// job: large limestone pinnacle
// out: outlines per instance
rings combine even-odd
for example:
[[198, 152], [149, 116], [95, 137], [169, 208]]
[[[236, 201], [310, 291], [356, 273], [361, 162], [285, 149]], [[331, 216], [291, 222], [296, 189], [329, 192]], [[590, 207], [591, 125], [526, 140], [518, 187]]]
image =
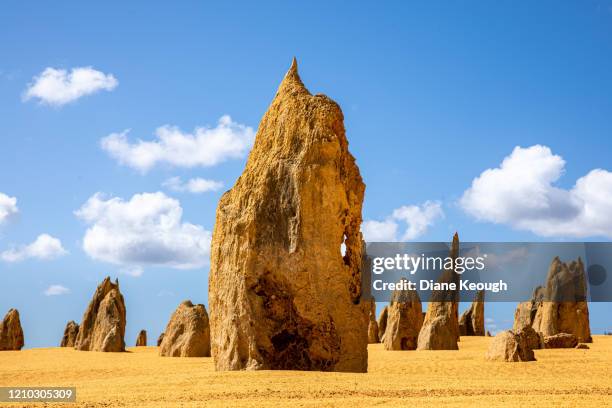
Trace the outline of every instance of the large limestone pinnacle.
[[360, 230], [362, 205], [365, 187], [353, 156], [349, 153], [341, 108], [325, 95], [311, 95], [300, 79], [295, 58], [258, 128], [254, 145], [243, 172], [231, 190], [223, 195], [218, 205], [211, 249], [211, 267], [209, 281], [209, 297], [212, 352], [217, 370], [260, 369], [282, 369], [365, 372], [367, 368], [367, 343], [369, 302], [361, 298], [362, 256], [363, 250]]
[[[432, 293], [428, 308], [418, 339], [417, 350], [458, 350], [459, 331], [458, 310], [458, 290], [440, 290]], [[459, 276], [453, 269], [443, 270], [438, 282], [443, 283], [448, 283], [455, 282], [457, 287], [459, 283]], [[449, 256], [455, 260], [459, 255], [459, 238], [456, 232], [452, 242]]]
[[563, 333], [575, 335], [579, 342], [592, 342], [590, 329], [586, 281], [584, 266], [581, 258], [567, 263], [563, 262], [556, 256], [550, 265], [544, 290], [544, 301], [539, 303], [533, 322], [533, 328], [545, 337]]

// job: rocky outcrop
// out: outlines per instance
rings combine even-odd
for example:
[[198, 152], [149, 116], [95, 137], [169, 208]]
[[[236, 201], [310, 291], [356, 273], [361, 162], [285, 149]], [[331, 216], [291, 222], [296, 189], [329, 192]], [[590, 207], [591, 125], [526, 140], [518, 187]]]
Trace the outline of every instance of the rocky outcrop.
[[138, 335], [136, 341], [135, 346], [138, 347], [142, 347], [147, 346], [147, 335], [146, 330], [141, 330]]
[[486, 337], [492, 337], [490, 331], [487, 330], [486, 333]]
[[363, 249], [360, 229], [362, 205], [365, 187], [354, 159], [349, 152], [340, 106], [324, 95], [312, 95], [303, 85], [294, 60], [261, 122], [244, 171], [232, 188], [222, 196], [218, 205], [212, 241], [209, 286], [212, 351], [217, 370], [260, 369], [284, 369], [365, 372], [367, 368], [368, 318], [370, 304], [363, 299], [361, 286]]
[[513, 330], [516, 332], [526, 327], [531, 327], [535, 319], [536, 314], [544, 296], [544, 288], [537, 286], [534, 291], [531, 300], [520, 303], [515, 311]]
[[592, 343], [589, 321], [588, 304], [586, 300], [587, 288], [583, 262], [580, 258], [569, 263], [563, 262], [556, 256], [552, 262], [549, 269], [543, 302], [539, 304], [533, 323], [534, 330], [542, 333], [544, 337], [552, 336], [561, 333], [566, 333], [575, 335], [579, 342]]
[[522, 329], [518, 331], [518, 335], [522, 337], [526, 341], [527, 347], [533, 350], [539, 349], [543, 348], [544, 341], [542, 335], [534, 330], [532, 327], [527, 326]]
[[188, 300], [181, 303], [172, 315], [167, 325], [160, 346], [159, 354], [162, 356], [177, 357], [207, 357], [211, 355], [210, 333], [209, 320], [205, 307], [201, 304], [194, 305], [191, 301]]
[[15, 309], [10, 309], [5, 316], [3, 320], [0, 324], [0, 351], [13, 350], [21, 350], [24, 345], [24, 336], [20, 321], [19, 312]]
[[544, 336], [543, 342], [544, 348], [548, 349], [561, 348], [575, 348], [579, 342], [576, 336], [572, 334], [566, 333], [560, 333], [550, 336]]
[[533, 350], [529, 346], [527, 339], [523, 336], [512, 331], [509, 330], [500, 332], [491, 340], [489, 348], [485, 356], [486, 359], [491, 361], [514, 362], [536, 361]]
[[164, 333], [162, 332], [159, 336], [157, 340], [156, 346], [157, 344], [158, 348], [160, 346], [162, 342], [164, 337]]
[[[459, 331], [458, 312], [458, 290], [441, 290], [432, 292], [431, 299], [421, 330], [418, 337], [418, 350], [458, 350]], [[459, 275], [452, 270], [444, 270], [438, 281], [442, 283], [456, 282], [457, 289], [459, 285]], [[449, 256], [455, 260], [459, 254], [459, 239], [456, 232], [453, 239]]]
[[74, 347], [75, 345], [79, 330], [79, 325], [73, 321], [69, 321], [66, 326], [60, 345], [60, 347]]
[[376, 319], [376, 303], [372, 298], [370, 311], [369, 315], [368, 338], [368, 343], [371, 344], [379, 343], [380, 342], [378, 334], [378, 325]]
[[484, 300], [484, 290], [477, 293], [474, 300], [471, 305], [461, 316], [459, 322], [460, 336], [485, 336]]
[[121, 352], [125, 351], [125, 343], [124, 339], [126, 322], [126, 312], [124, 300], [119, 288], [118, 280], [113, 284], [109, 277], [106, 277], [103, 281], [97, 288], [92, 299], [85, 312], [80, 326], [75, 345], [75, 349], [85, 351], [117, 352]]
[[577, 344], [575, 348], [578, 349], [590, 349], [590, 348], [587, 344], [581, 343], [579, 344]]
[[378, 334], [379, 340], [380, 342], [384, 342], [384, 337], [387, 325], [388, 313], [388, 306], [385, 306], [379, 315], [377, 323], [378, 325]]
[[413, 290], [397, 290], [393, 292], [390, 304], [388, 308], [387, 325], [385, 335], [384, 344], [385, 350], [415, 350], [417, 346], [417, 342], [423, 321], [422, 306], [417, 292]]

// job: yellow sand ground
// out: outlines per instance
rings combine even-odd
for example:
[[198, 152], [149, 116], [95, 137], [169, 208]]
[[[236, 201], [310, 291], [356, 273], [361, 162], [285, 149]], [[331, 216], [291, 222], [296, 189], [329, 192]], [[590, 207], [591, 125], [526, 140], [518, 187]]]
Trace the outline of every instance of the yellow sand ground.
[[[158, 356], [156, 347], [130, 348], [128, 353], [96, 353], [57, 348], [24, 350], [19, 352], [0, 352], [0, 386], [76, 386], [78, 403], [64, 406], [101, 407], [124, 407], [274, 406], [278, 408], [288, 406], [438, 406], [536, 406], [541, 407], [612, 406], [612, 336], [596, 336], [590, 350], [536, 350], [537, 363], [496, 363], [484, 361], [484, 357], [490, 338], [461, 338], [460, 351], [386, 351], [378, 344], [369, 346], [369, 372], [365, 374], [276, 371], [240, 372], [215, 372], [211, 358], [163, 358]], [[8, 404], [4, 406], [45, 406], [38, 403], [28, 405]], [[47, 404], [56, 407], [61, 404]]]

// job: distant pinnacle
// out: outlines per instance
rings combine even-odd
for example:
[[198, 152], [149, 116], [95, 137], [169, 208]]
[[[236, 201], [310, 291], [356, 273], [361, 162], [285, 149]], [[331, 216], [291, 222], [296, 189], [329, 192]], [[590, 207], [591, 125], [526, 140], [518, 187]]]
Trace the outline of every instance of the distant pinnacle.
[[455, 232], [452, 243], [451, 248], [450, 255], [453, 259], [454, 258], [458, 257], [459, 253], [459, 239], [458, 232]]

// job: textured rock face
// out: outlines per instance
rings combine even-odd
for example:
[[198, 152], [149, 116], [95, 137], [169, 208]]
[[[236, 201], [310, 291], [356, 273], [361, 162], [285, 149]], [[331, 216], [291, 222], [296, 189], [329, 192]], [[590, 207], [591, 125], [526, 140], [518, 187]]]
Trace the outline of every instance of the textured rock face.
[[207, 357], [211, 355], [210, 333], [209, 320], [205, 307], [201, 304], [194, 305], [191, 301], [188, 300], [181, 303], [172, 315], [163, 335], [159, 353], [162, 356], [177, 357]]
[[465, 336], [485, 336], [484, 315], [484, 291], [477, 292], [477, 294], [469, 309], [466, 310], [461, 316], [459, 323], [460, 335]]
[[[418, 350], [458, 350], [459, 331], [458, 306], [458, 290], [452, 291], [434, 291], [418, 337]], [[441, 282], [456, 282], [457, 288], [459, 284], [459, 275], [452, 270], [445, 270], [438, 281]], [[455, 259], [459, 254], [459, 241], [458, 234], [455, 232], [449, 256]]]
[[[295, 60], [261, 122], [244, 171], [231, 190], [225, 193], [219, 202], [211, 248], [211, 268], [209, 282], [212, 351], [217, 370], [258, 369], [284, 369], [363, 372], [367, 370], [368, 315], [370, 305], [361, 298], [362, 259], [363, 249], [360, 230], [364, 186], [353, 156], [349, 153], [341, 108], [325, 95], [311, 95], [300, 80]], [[344, 257], [340, 250], [344, 242]]]
[[379, 315], [378, 322], [377, 320], [378, 328], [378, 334], [379, 340], [380, 342], [384, 342], [384, 337], [387, 325], [388, 313], [388, 306], [385, 306]]
[[125, 351], [125, 343], [124, 339], [126, 322], [126, 311], [123, 297], [120, 292], [118, 280], [113, 284], [108, 276], [102, 283], [98, 286], [91, 301], [88, 306], [85, 312], [80, 326], [75, 345], [75, 349], [86, 351], [119, 352]]
[[550, 336], [545, 336], [543, 342], [544, 348], [548, 349], [559, 348], [573, 348], [577, 346], [579, 342], [576, 336], [572, 334], [566, 333], [560, 333]]
[[417, 346], [417, 342], [423, 321], [422, 306], [417, 292], [410, 290], [394, 291], [388, 310], [387, 325], [385, 335], [384, 344], [385, 350], [415, 350]]
[[147, 335], [146, 330], [141, 330], [138, 335], [136, 341], [135, 346], [138, 347], [143, 346], [147, 346]]
[[157, 340], [157, 344], [155, 344], [159, 347], [160, 346], [162, 342], [164, 337], [164, 333], [162, 332], [159, 336]]
[[528, 345], [526, 338], [509, 330], [501, 332], [494, 337], [491, 342], [488, 350], [486, 353], [485, 358], [491, 361], [514, 362], [536, 361], [535, 356], [532, 349]]
[[368, 343], [371, 344], [379, 343], [378, 329], [378, 325], [377, 323], [375, 314], [376, 310], [376, 304], [374, 300], [371, 300], [371, 306], [369, 315], [368, 338]]
[[75, 345], [79, 330], [79, 325], [73, 321], [69, 321], [66, 326], [60, 345], [60, 347], [74, 347]]
[[20, 350], [24, 345], [24, 336], [19, 317], [19, 312], [15, 309], [10, 309], [0, 324], [0, 351], [7, 350]]
[[528, 326], [518, 331], [518, 335], [522, 337], [526, 341], [527, 347], [533, 350], [540, 349], [543, 347], [543, 339], [541, 334], [537, 332], [531, 327]]
[[[546, 337], [561, 333], [567, 333], [575, 335], [579, 342], [592, 342], [590, 330], [588, 305], [586, 301], [587, 289], [583, 263], [581, 259], [567, 263], [561, 262], [557, 256], [552, 262], [549, 269], [545, 291], [545, 300], [539, 304], [533, 323], [534, 330], [542, 333]], [[568, 301], [570, 299], [576, 301]]]
[[516, 332], [526, 327], [531, 327], [534, 321], [538, 308], [542, 301], [544, 294], [544, 288], [538, 286], [534, 291], [530, 301], [520, 303], [517, 307], [514, 318], [513, 330]]
[[576, 349], [590, 349], [590, 348], [587, 344], [581, 343], [575, 346]]

